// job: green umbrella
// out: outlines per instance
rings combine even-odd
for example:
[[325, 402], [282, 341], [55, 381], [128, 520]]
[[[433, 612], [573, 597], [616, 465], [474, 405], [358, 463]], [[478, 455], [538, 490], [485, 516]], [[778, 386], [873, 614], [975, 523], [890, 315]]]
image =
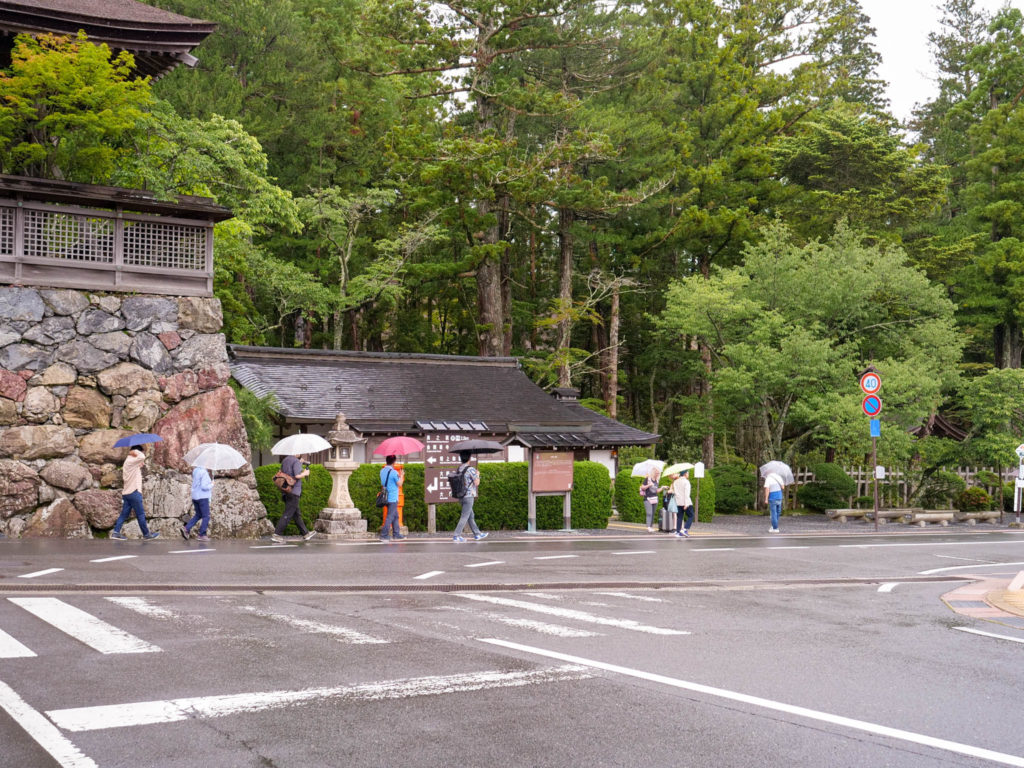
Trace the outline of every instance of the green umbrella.
[[683, 462], [681, 463], [674, 464], [664, 469], [662, 473], [664, 475], [680, 474], [693, 468], [695, 466], [691, 463]]

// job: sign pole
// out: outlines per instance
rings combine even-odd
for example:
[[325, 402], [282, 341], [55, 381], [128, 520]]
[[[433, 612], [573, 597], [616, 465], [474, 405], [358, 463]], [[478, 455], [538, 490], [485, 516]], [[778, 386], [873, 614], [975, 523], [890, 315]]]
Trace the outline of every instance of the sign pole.
[[878, 482], [877, 459], [877, 437], [872, 436], [872, 460], [874, 479], [874, 515], [875, 531], [878, 532], [879, 528], [879, 495]]

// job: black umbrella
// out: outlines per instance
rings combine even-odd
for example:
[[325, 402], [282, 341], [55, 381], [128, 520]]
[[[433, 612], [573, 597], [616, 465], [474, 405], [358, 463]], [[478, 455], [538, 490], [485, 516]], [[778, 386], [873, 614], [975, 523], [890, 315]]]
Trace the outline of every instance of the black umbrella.
[[468, 439], [450, 445], [449, 450], [453, 453], [469, 452], [470, 453], [498, 453], [504, 450], [503, 446], [498, 442], [476, 439]]

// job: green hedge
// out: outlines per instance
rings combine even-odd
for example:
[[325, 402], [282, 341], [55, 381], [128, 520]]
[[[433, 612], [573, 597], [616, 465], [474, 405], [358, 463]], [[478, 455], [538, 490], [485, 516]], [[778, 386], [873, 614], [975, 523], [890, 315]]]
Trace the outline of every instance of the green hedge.
[[754, 492], [756, 478], [754, 470], [737, 464], [716, 465], [714, 470], [717, 494], [716, 505], [716, 511], [727, 514], [735, 514], [754, 506], [755, 498]]
[[[643, 478], [630, 476], [630, 469], [624, 469], [616, 476], [614, 493], [615, 505], [620, 520], [627, 522], [646, 523], [646, 514], [642, 498], [638, 490]], [[699, 521], [708, 523], [712, 522], [716, 508], [716, 485], [712, 471], [706, 471], [705, 477], [700, 480], [699, 509]], [[697, 480], [693, 478], [691, 473], [691, 484], [695, 488]]]
[[814, 482], [804, 484], [799, 487], [796, 494], [798, 500], [804, 507], [820, 512], [830, 509], [843, 508], [849, 503], [849, 498], [856, 492], [857, 484], [837, 463], [820, 463], [814, 465], [812, 469], [815, 478]]
[[[482, 530], [525, 530], [527, 525], [527, 464], [523, 462], [509, 463], [483, 463], [479, 465], [481, 476], [481, 493], [473, 507], [477, 523]], [[574, 467], [574, 487], [571, 499], [572, 526], [579, 529], [605, 529], [611, 513], [611, 488], [607, 469], [597, 462], [575, 462]], [[348, 485], [351, 498], [368, 523], [368, 530], [375, 531], [382, 526], [382, 510], [374, 506], [382, 464], [362, 464], [350, 476]], [[403, 523], [412, 531], [424, 532], [427, 528], [427, 509], [424, 500], [424, 469], [422, 464], [407, 464], [405, 468]], [[330, 491], [330, 476], [323, 467], [314, 466], [304, 484], [299, 508], [308, 526], [326, 504]], [[256, 470], [259, 494], [274, 523], [283, 512], [282, 496], [270, 481], [280, 465], [267, 465]], [[542, 530], [561, 529], [563, 525], [561, 497], [540, 497], [537, 501], [537, 527]], [[461, 505], [457, 503], [437, 504], [437, 531], [453, 530], [461, 514]], [[306, 482], [319, 477], [321, 472], [326, 479], [323, 493], [308, 493]]]

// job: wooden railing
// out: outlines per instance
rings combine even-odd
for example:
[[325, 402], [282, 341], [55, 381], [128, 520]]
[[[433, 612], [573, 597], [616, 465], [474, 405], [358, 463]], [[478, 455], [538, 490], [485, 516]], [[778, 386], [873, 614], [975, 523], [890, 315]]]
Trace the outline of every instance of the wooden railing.
[[176, 295], [213, 296], [213, 222], [194, 218], [179, 218], [169, 215], [130, 212], [121, 207], [109, 210], [48, 202], [0, 198], [0, 283], [108, 291], [152, 293]]

